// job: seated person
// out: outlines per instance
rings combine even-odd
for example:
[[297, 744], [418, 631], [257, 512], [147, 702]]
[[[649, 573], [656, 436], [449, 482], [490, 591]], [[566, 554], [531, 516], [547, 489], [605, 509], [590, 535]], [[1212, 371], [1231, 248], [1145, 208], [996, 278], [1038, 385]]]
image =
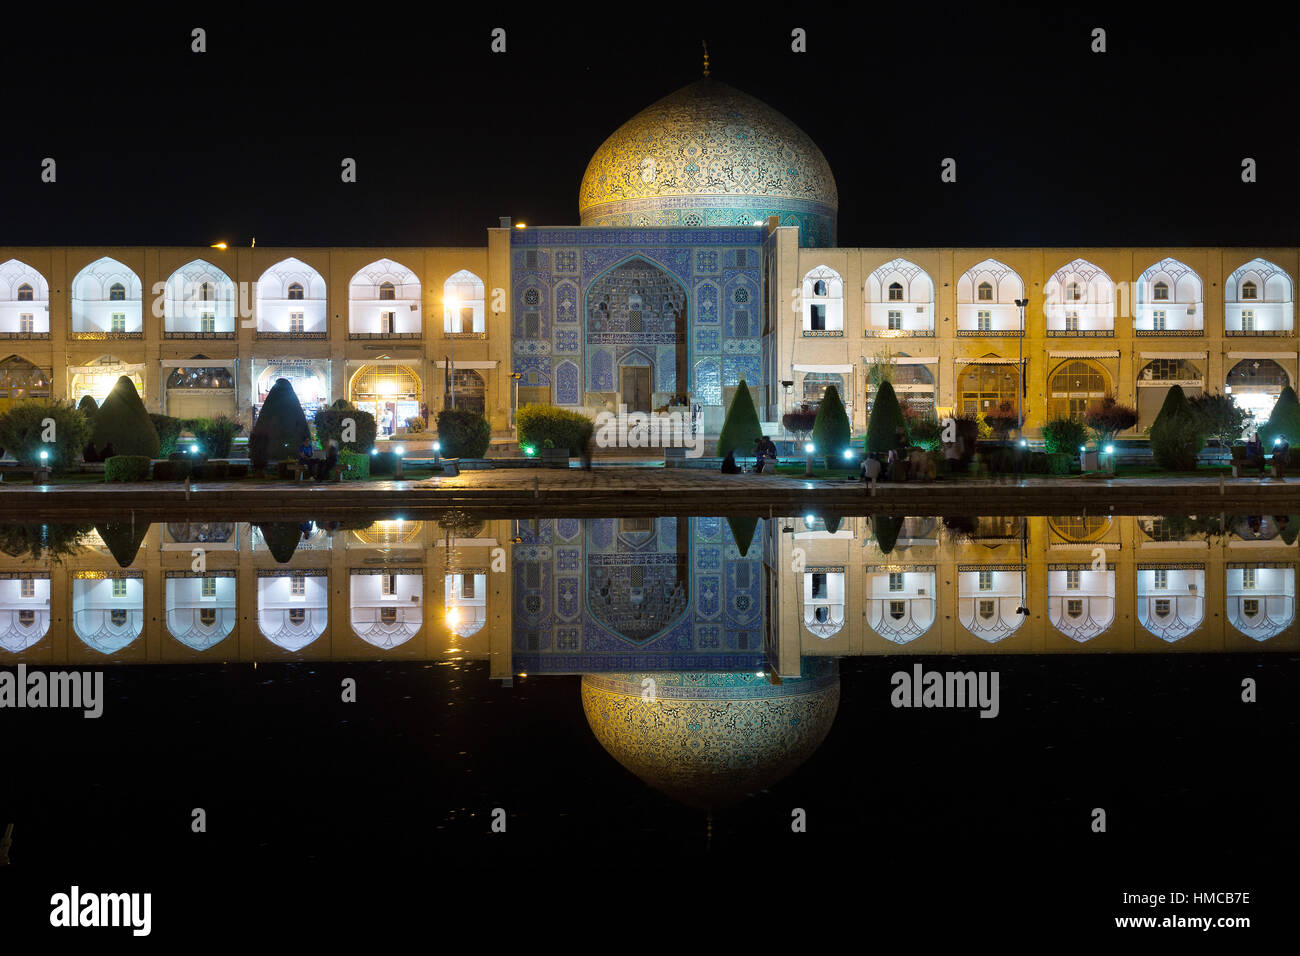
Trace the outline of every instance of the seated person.
[[726, 474], [736, 474], [741, 473], [741, 469], [736, 462], [734, 450], [727, 453], [721, 466], [721, 473]]
[[98, 460], [102, 461], [106, 461], [117, 454], [111, 441], [106, 443], [106, 444]]
[[92, 439], [86, 446], [83, 452], [83, 461], [87, 463], [100, 462], [99, 454], [95, 444]]
[[298, 463], [301, 469], [306, 470], [309, 474], [312, 468], [313, 450], [312, 443], [308, 440], [303, 442], [300, 446], [297, 453]]
[[322, 458], [316, 460], [316, 471], [315, 476], [317, 481], [323, 481], [327, 479], [331, 470], [338, 463], [338, 447], [334, 440], [330, 438]]

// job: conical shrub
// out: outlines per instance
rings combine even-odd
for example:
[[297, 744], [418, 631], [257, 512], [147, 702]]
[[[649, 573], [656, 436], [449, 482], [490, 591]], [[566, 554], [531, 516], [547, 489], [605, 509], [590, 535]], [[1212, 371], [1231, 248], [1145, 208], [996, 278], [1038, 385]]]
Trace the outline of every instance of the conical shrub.
[[269, 463], [296, 457], [297, 450], [302, 443], [310, 439], [311, 433], [300, 403], [289, 381], [281, 378], [274, 383], [258, 415], [249, 438], [248, 448], [252, 469], [261, 472]]
[[741, 558], [746, 556], [756, 530], [758, 517], [728, 517], [727, 522]]
[[893, 551], [905, 519], [901, 516], [875, 515], [871, 517], [871, 524], [876, 543], [882, 554], [888, 554]]
[[90, 395], [84, 395], [77, 405], [77, 409], [85, 415], [89, 421], [93, 422], [99, 406], [94, 397]]
[[869, 416], [866, 440], [868, 454], [886, 454], [898, 446], [897, 433], [899, 428], [903, 428], [906, 434], [906, 422], [901, 408], [891, 383], [885, 381], [878, 390]]
[[718, 442], [717, 451], [718, 457], [725, 457], [731, 450], [743, 455], [752, 453], [755, 440], [763, 435], [759, 418], [745, 380], [741, 379], [725, 418]]
[[1277, 437], [1284, 437], [1291, 446], [1300, 446], [1300, 402], [1294, 389], [1288, 385], [1282, 391], [1267, 422], [1258, 431], [1266, 453], [1270, 452]]
[[119, 521], [96, 524], [95, 529], [108, 547], [110, 552], [121, 568], [129, 568], [136, 558], [143, 540], [149, 529], [149, 522], [123, 522]]
[[819, 407], [812, 434], [812, 438], [817, 454], [826, 456], [828, 466], [841, 463], [845, 449], [849, 449], [851, 442], [851, 428], [845, 408], [835, 385], [829, 385], [826, 390]]
[[1167, 470], [1195, 470], [1197, 461], [1197, 456], [1204, 445], [1205, 435], [1203, 422], [1189, 404], [1181, 387], [1176, 385], [1170, 387], [1160, 410], [1150, 429], [1149, 437], [1152, 452], [1157, 464]]
[[160, 446], [159, 435], [130, 378], [121, 376], [95, 414], [92, 439], [100, 453], [111, 443], [115, 454], [145, 456], [151, 458], [158, 457]]

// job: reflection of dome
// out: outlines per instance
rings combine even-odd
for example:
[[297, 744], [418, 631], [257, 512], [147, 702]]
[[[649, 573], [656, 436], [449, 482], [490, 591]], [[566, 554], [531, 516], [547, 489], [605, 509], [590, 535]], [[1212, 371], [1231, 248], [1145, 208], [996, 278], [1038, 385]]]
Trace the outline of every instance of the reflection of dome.
[[[643, 781], [683, 803], [706, 807], [728, 805], [781, 780], [804, 762], [823, 742], [837, 711], [841, 687], [835, 661], [818, 659], [804, 661], [805, 676], [775, 685], [751, 673], [588, 674], [582, 678], [582, 700], [589, 724], [604, 749]], [[642, 683], [647, 679], [654, 680], [653, 698]]]
[[783, 115], [754, 98], [721, 83], [704, 78], [648, 106], [611, 135], [591, 159], [581, 184], [579, 208], [582, 226], [748, 226], [777, 214], [783, 225], [799, 225], [801, 246], [832, 246], [836, 243], [837, 189], [828, 162], [811, 139]]

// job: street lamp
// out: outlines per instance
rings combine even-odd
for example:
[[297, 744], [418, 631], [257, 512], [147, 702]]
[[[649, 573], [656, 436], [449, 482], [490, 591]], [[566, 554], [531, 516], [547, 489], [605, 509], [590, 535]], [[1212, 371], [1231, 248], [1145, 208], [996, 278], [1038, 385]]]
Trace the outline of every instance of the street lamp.
[[1016, 299], [1015, 303], [1019, 311], [1020, 333], [1018, 339], [1018, 362], [1017, 371], [1019, 379], [1017, 393], [1018, 432], [1023, 432], [1023, 413], [1022, 400], [1025, 384], [1023, 380], [1023, 340], [1025, 333], [1025, 310], [1030, 300], [1026, 299]]
[[511, 426], [516, 427], [517, 401], [517, 390], [519, 381], [523, 378], [522, 373], [516, 372], [510, 373], [512, 395], [511, 398]]
[[811, 442], [805, 443], [806, 461], [805, 477], [813, 477], [813, 457], [815, 450], [815, 445]]

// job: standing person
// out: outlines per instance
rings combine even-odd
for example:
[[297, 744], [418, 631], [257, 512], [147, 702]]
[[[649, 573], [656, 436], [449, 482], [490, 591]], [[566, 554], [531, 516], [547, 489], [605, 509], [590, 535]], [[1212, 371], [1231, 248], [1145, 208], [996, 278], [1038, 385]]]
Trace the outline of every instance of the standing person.
[[316, 480], [319, 482], [327, 480], [330, 472], [337, 465], [338, 457], [338, 449], [336, 441], [332, 438], [327, 440], [324, 456], [317, 464]]
[[953, 441], [943, 443], [944, 455], [948, 473], [953, 475], [958, 471], [961, 455], [961, 441], [960, 437], [955, 437]]
[[87, 445], [83, 451], [83, 461], [89, 463], [100, 461], [99, 454], [93, 439]]

